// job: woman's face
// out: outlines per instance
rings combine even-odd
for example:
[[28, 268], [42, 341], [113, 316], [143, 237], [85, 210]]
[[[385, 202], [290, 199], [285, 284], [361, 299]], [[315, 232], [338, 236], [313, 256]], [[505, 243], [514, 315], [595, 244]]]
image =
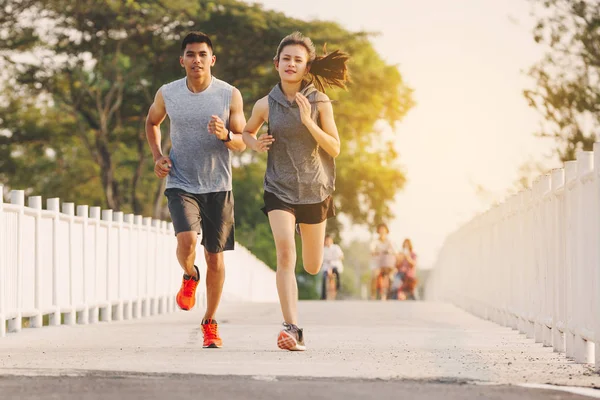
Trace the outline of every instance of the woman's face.
[[280, 53], [279, 60], [274, 63], [282, 82], [295, 83], [301, 82], [309, 70], [308, 65], [308, 52], [304, 46], [296, 44], [285, 46]]

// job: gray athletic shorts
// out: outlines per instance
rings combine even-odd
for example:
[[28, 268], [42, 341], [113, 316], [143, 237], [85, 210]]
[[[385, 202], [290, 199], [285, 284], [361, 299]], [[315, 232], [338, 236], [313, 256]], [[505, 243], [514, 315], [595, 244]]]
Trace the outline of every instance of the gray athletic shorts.
[[191, 194], [181, 189], [171, 188], [164, 191], [168, 201], [168, 206], [176, 234], [189, 231], [202, 232], [202, 238], [201, 243], [209, 253], [218, 253], [234, 249], [235, 240], [234, 235], [234, 198], [231, 191], [202, 194]]

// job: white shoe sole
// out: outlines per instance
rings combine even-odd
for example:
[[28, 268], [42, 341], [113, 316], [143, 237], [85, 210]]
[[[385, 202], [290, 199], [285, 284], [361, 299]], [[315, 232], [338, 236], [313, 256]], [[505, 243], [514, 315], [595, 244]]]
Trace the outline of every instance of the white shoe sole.
[[298, 344], [297, 340], [294, 337], [284, 330], [279, 333], [277, 343], [279, 348], [284, 350], [295, 351], [306, 351], [306, 346]]

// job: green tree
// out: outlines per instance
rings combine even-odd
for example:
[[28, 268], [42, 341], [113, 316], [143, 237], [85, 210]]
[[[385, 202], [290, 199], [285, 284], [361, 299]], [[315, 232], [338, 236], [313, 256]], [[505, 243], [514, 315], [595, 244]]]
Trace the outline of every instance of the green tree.
[[536, 82], [536, 88], [523, 92], [530, 105], [540, 111], [545, 121], [538, 135], [544, 137], [555, 138], [557, 145], [557, 153], [562, 161], [573, 160], [579, 149], [592, 150], [600, 123], [600, 3], [595, 0], [530, 0], [535, 6], [538, 22], [534, 30], [535, 41], [547, 49], [543, 58], [531, 68], [530, 75]]
[[[311, 37], [318, 46], [327, 43], [329, 49], [341, 48], [352, 55], [351, 65], [352, 81], [347, 91], [333, 90], [327, 93], [335, 100], [334, 110], [342, 141], [342, 154], [337, 160], [336, 206], [354, 223], [369, 224], [391, 216], [389, 205], [404, 182], [392, 144], [384, 142], [375, 124], [383, 120], [395, 127], [413, 105], [410, 88], [405, 85], [397, 66], [387, 64], [374, 49], [368, 33], [348, 31], [336, 23], [321, 21], [302, 21], [237, 0], [213, 1], [95, 0], [84, 2], [61, 0], [6, 0], [0, 22], [0, 52], [5, 77], [0, 106], [0, 181], [11, 187], [25, 188], [36, 194], [163, 218], [168, 217], [163, 196], [164, 182], [154, 178], [152, 160], [145, 141], [144, 122], [154, 94], [162, 84], [183, 77], [183, 72], [178, 62], [180, 41], [188, 30], [202, 30], [213, 37], [217, 61], [213, 74], [241, 89], [247, 116], [255, 101], [266, 94], [278, 79], [272, 65], [272, 57], [281, 38], [294, 30], [299, 30]], [[276, 263], [272, 239], [267, 219], [260, 210], [265, 157], [248, 151], [235, 159], [234, 183], [238, 240], [273, 268]], [[168, 122], [163, 127], [164, 149], [169, 149]], [[329, 228], [336, 232], [342, 228], [333, 220]], [[306, 288], [311, 288], [315, 278], [306, 277]]]

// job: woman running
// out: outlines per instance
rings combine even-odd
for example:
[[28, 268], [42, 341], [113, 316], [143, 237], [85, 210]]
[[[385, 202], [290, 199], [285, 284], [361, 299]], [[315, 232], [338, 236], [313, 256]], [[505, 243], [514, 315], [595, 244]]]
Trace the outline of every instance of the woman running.
[[[335, 86], [344, 88], [348, 78], [347, 62], [348, 54], [338, 51], [317, 58], [314, 43], [297, 31], [283, 38], [278, 47], [273, 62], [281, 80], [268, 95], [257, 101], [243, 133], [244, 140], [248, 147], [258, 152], [268, 152], [267, 167], [264, 179], [264, 203], [263, 212], [268, 216], [275, 243], [277, 255], [276, 281], [284, 322], [277, 342], [279, 348], [289, 350], [306, 350], [303, 330], [298, 327], [298, 291], [295, 273], [296, 256], [295, 237], [295, 225], [299, 225], [302, 242], [302, 254], [305, 271], [313, 275], [318, 274], [323, 258], [323, 246], [327, 219], [336, 215], [332, 195], [335, 184], [335, 158], [340, 154], [340, 140], [334, 118], [331, 101], [323, 92], [325, 87]], [[257, 133], [264, 123], [268, 123], [268, 132], [257, 139]]]
[[403, 277], [403, 283], [398, 292], [399, 299], [402, 300], [408, 299], [409, 300], [415, 300], [415, 289], [418, 282], [416, 274], [417, 254], [414, 252], [411, 240], [407, 237], [403, 243], [403, 251], [399, 258], [398, 271]]

